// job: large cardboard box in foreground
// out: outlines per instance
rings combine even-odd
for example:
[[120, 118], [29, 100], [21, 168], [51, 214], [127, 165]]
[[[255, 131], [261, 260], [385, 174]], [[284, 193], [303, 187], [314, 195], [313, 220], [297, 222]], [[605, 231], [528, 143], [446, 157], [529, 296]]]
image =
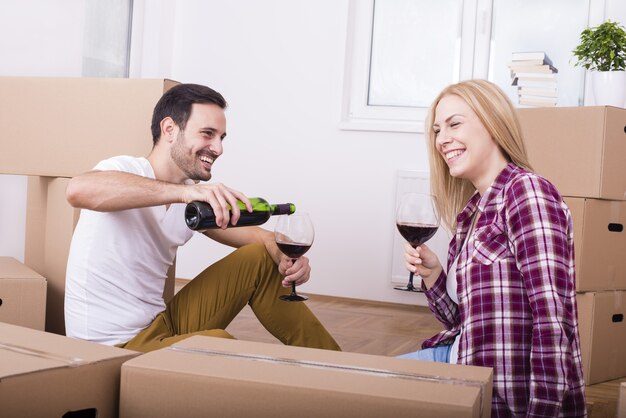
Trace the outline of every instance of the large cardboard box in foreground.
[[396, 418], [421, 416], [454, 417], [489, 417], [491, 413], [492, 370], [488, 368], [415, 361], [378, 356], [198, 336], [194, 336], [171, 347], [146, 354], [126, 362], [122, 367], [120, 413], [121, 418], [160, 418], [180, 416], [183, 410], [185, 417], [206, 417], [209, 413], [221, 417], [242, 417], [247, 416], [280, 418], [305, 417], [392, 417]]
[[615, 201], [569, 197], [563, 198], [570, 209], [573, 218], [574, 228], [576, 268], [576, 288], [578, 292], [613, 290], [626, 290], [626, 231], [624, 227], [626, 223], [626, 201]]
[[12, 324], [39, 330], [43, 330], [45, 325], [46, 297], [47, 282], [45, 278], [12, 257], [0, 257], [0, 322]]
[[626, 323], [624, 316], [626, 309], [626, 291], [608, 291], [606, 292], [590, 292], [577, 294], [579, 330], [585, 383], [589, 385], [626, 376]]
[[531, 108], [518, 110], [520, 120], [531, 164], [538, 173], [554, 183], [562, 195], [617, 200], [626, 200], [626, 165], [624, 161], [626, 153], [626, 109], [606, 106], [583, 107]]
[[[42, 417], [59, 418], [67, 416], [93, 417], [104, 418], [118, 416], [120, 370], [122, 363], [138, 355], [138, 352], [93, 343], [7, 324], [0, 324], [0, 417]], [[64, 415], [71, 412], [77, 415]]]
[[56, 177], [71, 177], [91, 169], [102, 159], [117, 155], [146, 156], [153, 146], [150, 127], [153, 108], [163, 93], [177, 83], [166, 79], [87, 78], [0, 77], [0, 124], [3, 128], [3, 133], [0, 137], [0, 173]]

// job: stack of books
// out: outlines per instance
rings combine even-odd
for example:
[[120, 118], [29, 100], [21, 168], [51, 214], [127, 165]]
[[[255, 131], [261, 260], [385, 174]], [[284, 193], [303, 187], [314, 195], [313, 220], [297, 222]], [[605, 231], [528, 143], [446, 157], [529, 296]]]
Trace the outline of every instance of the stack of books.
[[512, 85], [517, 86], [520, 105], [546, 107], [556, 106], [557, 102], [557, 82], [555, 74], [559, 71], [554, 67], [552, 62], [545, 52], [514, 52], [509, 66], [511, 73]]

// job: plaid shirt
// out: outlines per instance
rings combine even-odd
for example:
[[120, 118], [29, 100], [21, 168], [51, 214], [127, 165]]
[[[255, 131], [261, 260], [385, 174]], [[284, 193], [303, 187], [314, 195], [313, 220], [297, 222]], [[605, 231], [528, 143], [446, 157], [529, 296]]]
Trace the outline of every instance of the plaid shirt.
[[[449, 246], [448, 269], [458, 254], [457, 279], [458, 306], [451, 300], [446, 291], [446, 274], [442, 273], [432, 288], [426, 292], [430, 309], [447, 329], [423, 343], [423, 349], [450, 342], [461, 332], [458, 364], [493, 367], [494, 377], [492, 412], [493, 417], [525, 416], [534, 417], [573, 417], [586, 416], [584, 386], [579, 345], [575, 284], [572, 219], [569, 211], [553, 184], [510, 163], [499, 175], [483, 196], [475, 193], [458, 217], [456, 234]], [[480, 212], [474, 231], [463, 246], [476, 209]]]

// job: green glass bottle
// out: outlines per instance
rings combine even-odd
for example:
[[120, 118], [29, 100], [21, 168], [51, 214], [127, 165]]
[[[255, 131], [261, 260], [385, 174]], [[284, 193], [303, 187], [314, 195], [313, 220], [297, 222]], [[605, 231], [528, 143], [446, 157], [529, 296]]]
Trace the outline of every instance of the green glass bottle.
[[[273, 215], [280, 215], [291, 214], [295, 212], [295, 205], [291, 203], [281, 204], [270, 204], [264, 199], [257, 197], [249, 198], [253, 211], [249, 213], [244, 204], [239, 201], [238, 205], [240, 209], [240, 217], [236, 225], [229, 224], [229, 227], [234, 227], [260, 225], [264, 223]], [[199, 201], [193, 201], [187, 204], [185, 211], [185, 222], [190, 229], [199, 231], [219, 228], [216, 223], [214, 211], [208, 203]]]

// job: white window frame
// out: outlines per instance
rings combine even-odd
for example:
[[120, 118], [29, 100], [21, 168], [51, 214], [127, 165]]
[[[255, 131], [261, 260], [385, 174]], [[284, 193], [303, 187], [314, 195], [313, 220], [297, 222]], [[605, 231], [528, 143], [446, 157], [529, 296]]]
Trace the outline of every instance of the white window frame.
[[[351, 0], [350, 5], [346, 52], [346, 63], [344, 77], [344, 96], [340, 129], [349, 130], [359, 130], [401, 132], [424, 132], [424, 122], [427, 111], [427, 107], [376, 106], [368, 105], [369, 80], [374, 9], [374, 0]], [[462, 5], [462, 26], [458, 80], [480, 76], [487, 77], [491, 21], [491, 0], [463, 0]]]
[[[368, 99], [374, 5], [374, 0], [350, 0], [344, 76], [344, 87], [341, 120], [339, 128], [345, 130], [355, 130], [397, 132], [410, 132], [423, 133], [427, 107], [377, 106], [368, 105]], [[458, 80], [474, 78], [488, 78], [489, 74], [493, 3], [499, 0], [463, 0], [462, 5], [462, 26]], [[605, 20], [606, 8], [605, 0], [590, 0], [588, 26], [596, 25]], [[588, 86], [585, 86], [584, 98], [589, 97]]]

